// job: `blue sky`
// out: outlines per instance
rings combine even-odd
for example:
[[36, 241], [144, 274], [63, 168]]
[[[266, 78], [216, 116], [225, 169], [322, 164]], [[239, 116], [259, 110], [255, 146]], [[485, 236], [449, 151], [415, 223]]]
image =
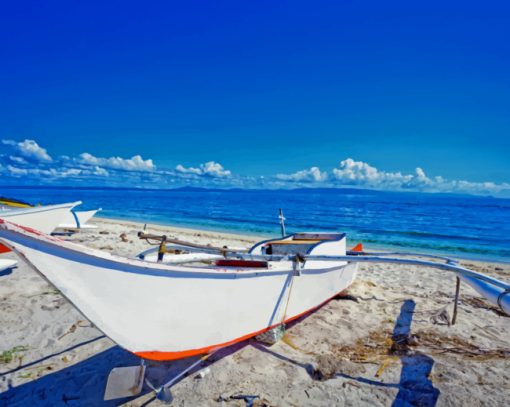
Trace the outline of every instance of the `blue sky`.
[[[3, 4], [0, 16], [0, 141], [0, 171], [4, 184], [40, 183], [93, 185], [174, 186], [186, 184], [225, 186], [355, 186], [379, 188], [505, 194], [510, 180], [510, 24], [510, 7], [507, 2], [382, 2], [378, 1], [284, 2], [97, 2], [12, 2]], [[35, 153], [30, 140], [50, 157]]]

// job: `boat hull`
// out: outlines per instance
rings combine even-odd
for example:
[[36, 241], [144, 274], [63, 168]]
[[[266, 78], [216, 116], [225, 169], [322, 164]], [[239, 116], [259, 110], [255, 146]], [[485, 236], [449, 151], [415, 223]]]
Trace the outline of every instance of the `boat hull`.
[[93, 323], [119, 345], [141, 357], [158, 360], [172, 360], [204, 353], [243, 340], [307, 313], [346, 289], [354, 281], [357, 265], [343, 262], [323, 269], [301, 270], [300, 275], [295, 275], [291, 262], [281, 263], [274, 269], [239, 270], [152, 264], [138, 260], [122, 258], [31, 232], [0, 221], [0, 239], [23, 257], [58, 289]]

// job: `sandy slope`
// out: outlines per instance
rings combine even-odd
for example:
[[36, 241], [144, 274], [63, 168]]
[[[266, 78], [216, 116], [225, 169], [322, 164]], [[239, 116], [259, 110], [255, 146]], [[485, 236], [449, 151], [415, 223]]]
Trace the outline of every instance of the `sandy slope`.
[[[451, 314], [455, 284], [453, 275], [430, 270], [390, 265], [365, 265], [350, 292], [359, 302], [347, 299], [333, 300], [319, 310], [289, 327], [283, 341], [269, 348], [253, 340], [220, 351], [202, 366], [206, 373], [201, 379], [196, 371], [173, 387], [174, 404], [190, 406], [205, 405], [245, 406], [245, 401], [230, 399], [233, 395], [257, 395], [256, 403], [281, 406], [366, 405], [506, 405], [510, 396], [510, 318], [501, 315], [467, 286], [462, 286], [462, 297], [457, 324], [449, 327], [444, 321], [445, 312]], [[35, 405], [103, 405], [102, 398], [107, 376], [112, 367], [136, 365], [137, 358], [117, 347], [96, 329], [40, 276], [20, 261], [17, 269], [0, 274], [0, 353], [19, 347], [10, 360], [5, 352], [0, 363], [0, 405], [16, 406]], [[132, 256], [148, 247], [135, 236], [141, 225], [127, 222], [97, 220], [98, 230], [76, 234], [71, 240], [118, 254]], [[257, 238], [170, 227], [151, 227], [150, 231], [197, 242], [248, 248]], [[166, 380], [194, 360], [186, 360], [167, 364], [150, 363], [148, 377], [154, 382]], [[510, 282], [510, 266], [477, 262], [466, 262], [476, 269]], [[105, 405], [161, 405], [145, 388], [142, 395], [130, 400], [118, 400]], [[392, 346], [391, 336], [408, 337], [412, 339]], [[127, 234], [127, 243], [120, 240], [121, 233]]]

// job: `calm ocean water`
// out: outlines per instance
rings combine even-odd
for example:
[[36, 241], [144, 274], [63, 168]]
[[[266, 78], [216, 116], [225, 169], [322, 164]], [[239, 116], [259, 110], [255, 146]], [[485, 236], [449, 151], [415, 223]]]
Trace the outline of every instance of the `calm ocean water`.
[[155, 223], [203, 228], [213, 230], [265, 235], [279, 235], [278, 208], [283, 208], [288, 232], [321, 230], [347, 232], [350, 246], [360, 241], [368, 248], [389, 248], [438, 253], [461, 257], [510, 261], [510, 200], [485, 197], [453, 196], [413, 193], [397, 193], [343, 190], [245, 191], [231, 191], [79, 189], [0, 188], [0, 195], [43, 204], [59, 203], [81, 200], [85, 203], [80, 208], [87, 209], [104, 208], [99, 216], [105, 217]]

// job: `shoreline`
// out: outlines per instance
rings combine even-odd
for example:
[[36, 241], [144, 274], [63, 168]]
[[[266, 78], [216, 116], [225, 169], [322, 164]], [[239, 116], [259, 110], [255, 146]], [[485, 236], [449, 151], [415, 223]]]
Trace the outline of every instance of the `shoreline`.
[[[217, 229], [207, 228], [201, 225], [187, 226], [177, 224], [158, 222], [150, 222], [134, 219], [128, 219], [95, 215], [91, 222], [99, 221], [130, 224], [134, 226], [141, 226], [140, 229], [146, 224], [154, 229], [163, 230], [173, 229], [177, 233], [191, 234], [198, 233], [224, 236], [229, 239], [235, 239], [237, 238], [253, 242], [255, 242], [269, 238], [275, 238], [280, 236], [276, 234], [250, 233], [249, 231], [241, 232], [229, 232], [222, 229]], [[355, 241], [351, 241], [347, 234], [348, 250], [350, 246], [354, 247], [357, 243], [362, 243], [364, 247], [372, 250], [386, 252], [395, 252], [399, 251], [406, 252], [414, 252], [421, 253], [425, 255], [437, 255], [465, 262], [490, 263], [504, 265], [510, 265], [510, 260], [497, 259], [493, 259], [482, 257], [463, 255], [459, 255], [454, 253], [450, 254], [446, 252], [438, 250], [425, 250], [421, 248], [413, 248], [409, 249], [382, 245]]]
[[256, 242], [266, 237], [257, 235], [242, 234], [205, 229], [186, 227], [169, 224], [153, 223], [131, 220], [127, 220], [116, 218], [108, 218], [96, 216], [89, 222], [92, 224], [111, 224], [123, 225], [137, 228], [141, 231], [146, 224], [148, 229], [162, 231], [170, 231], [173, 233], [193, 236], [200, 235], [199, 237], [223, 238], [233, 240], [233, 239], [241, 241], [252, 242]]

